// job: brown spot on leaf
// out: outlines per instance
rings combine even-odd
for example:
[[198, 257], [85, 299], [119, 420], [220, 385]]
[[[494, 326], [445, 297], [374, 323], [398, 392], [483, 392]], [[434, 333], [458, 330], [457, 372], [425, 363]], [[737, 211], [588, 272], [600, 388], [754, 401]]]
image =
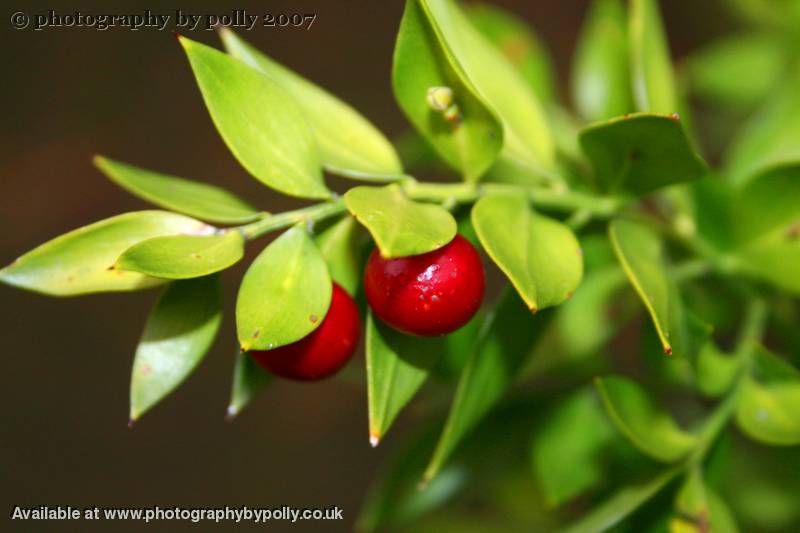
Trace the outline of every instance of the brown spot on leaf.
[[309, 316], [309, 320], [311, 323], [315, 323], [319, 320], [318, 319], [317, 315], [313, 314], [312, 314], [310, 315]]
[[141, 374], [146, 376], [152, 373], [152, 366], [148, 364], [146, 364], [142, 367], [141, 372]]

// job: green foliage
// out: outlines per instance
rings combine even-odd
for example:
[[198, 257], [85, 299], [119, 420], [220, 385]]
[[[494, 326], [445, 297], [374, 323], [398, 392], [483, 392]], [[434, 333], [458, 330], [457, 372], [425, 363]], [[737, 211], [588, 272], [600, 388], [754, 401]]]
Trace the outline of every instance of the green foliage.
[[256, 220], [264, 214], [227, 191], [210, 185], [146, 170], [101, 156], [95, 156], [93, 163], [110, 179], [124, 189], [133, 194], [160, 207], [212, 222], [227, 224], [239, 224]]
[[221, 288], [217, 277], [211, 276], [192, 280], [178, 281], [171, 283], [158, 300], [149, 317], [137, 349], [133, 365], [130, 395], [130, 420], [136, 420], [183, 382], [205, 356], [215, 338], [222, 319], [221, 300]]
[[621, 0], [600, 0], [593, 3], [582, 28], [572, 68], [572, 94], [576, 109], [584, 119], [591, 121], [604, 120], [633, 111], [633, 107], [628, 58], [628, 39], [627, 18]]
[[629, 193], [640, 195], [677, 183], [695, 180], [705, 176], [706, 165], [694, 152], [676, 115], [634, 114], [592, 124], [580, 132], [580, 143], [594, 170], [594, 179], [597, 186], [603, 191]]
[[227, 409], [226, 415], [228, 419], [232, 419], [240, 414], [243, 409], [267, 386], [271, 379], [271, 375], [261, 368], [249, 354], [240, 351], [236, 355], [230, 399]]
[[431, 369], [436, 363], [438, 355], [443, 351], [444, 343], [442, 337], [424, 338], [405, 335], [383, 324], [370, 313], [367, 319], [366, 346], [367, 388], [370, 442], [376, 446], [386, 433], [400, 411], [413, 397], [428, 377]]
[[[477, 180], [494, 161], [503, 144], [503, 129], [495, 113], [491, 110], [465, 73], [450, 48], [440, 35], [442, 31], [434, 19], [426, 2], [419, 0], [409, 0], [406, 5], [395, 47], [392, 76], [395, 97], [400, 107], [419, 132], [443, 158], [469, 181]], [[432, 108], [426, 98], [427, 92], [436, 87], [448, 88], [452, 91], [455, 115], [448, 120], [443, 113]]]
[[241, 233], [235, 230], [213, 235], [203, 236], [184, 235], [156, 237], [139, 242], [123, 252], [114, 265], [114, 269], [137, 272], [158, 278], [177, 279], [184, 279], [200, 277], [226, 269], [239, 261], [244, 255], [244, 239]]
[[583, 266], [579, 243], [570, 229], [557, 221], [534, 213], [524, 195], [484, 196], [475, 205], [472, 212], [472, 221], [481, 243], [488, 254], [507, 276], [532, 312], [561, 303], [570, 297], [581, 281]]
[[[273, 379], [245, 352], [294, 344], [320, 326], [330, 307], [333, 280], [363, 304], [360, 282], [364, 263], [373, 243], [384, 257], [402, 257], [438, 250], [460, 233], [482, 251], [490, 268], [485, 305], [467, 325], [446, 337], [424, 338], [401, 334], [365, 312], [367, 410], [371, 442], [378, 444], [414, 398], [422, 424], [372, 489], [357, 521], [359, 530], [510, 531], [738, 531], [796, 531], [800, 485], [789, 473], [800, 468], [800, 380], [797, 325], [800, 316], [800, 110], [795, 0], [778, 9], [774, 0], [731, 1], [752, 27], [710, 43], [675, 70], [656, 0], [594, 0], [578, 38], [570, 83], [576, 114], [560, 106], [546, 48], [520, 17], [488, 5], [461, 5], [453, 0], [407, 0], [394, 51], [392, 83], [396, 101], [414, 129], [400, 143], [407, 165], [437, 173], [449, 165], [464, 179], [456, 183], [417, 181], [380, 131], [349, 105], [224, 29], [220, 33], [229, 55], [180, 36], [209, 113], [225, 143], [247, 171], [273, 190], [319, 203], [272, 215], [218, 187], [142, 169], [97, 155], [95, 165], [123, 189], [166, 210], [125, 213], [64, 234], [27, 253], [0, 271], [5, 284], [53, 296], [136, 290], [169, 283], [150, 314], [133, 362], [130, 419], [137, 419], [182, 383], [208, 352], [220, 325], [222, 301], [218, 274], [242, 260], [248, 242], [283, 231], [259, 253], [242, 278], [236, 304], [237, 353], [227, 417], [236, 417]], [[373, 183], [334, 193], [324, 184], [323, 171]], [[688, 125], [687, 91], [703, 103], [696, 130]], [[706, 146], [713, 169], [698, 154], [698, 138]], [[497, 279], [510, 282], [497, 298]], [[723, 150], [726, 135], [736, 129], [733, 142]], [[199, 220], [233, 227], [219, 229]]]
[[215, 231], [212, 227], [193, 219], [181, 215], [160, 211], [141, 211], [116, 216], [72, 231], [48, 242], [27, 253], [0, 271], [0, 279], [7, 284], [53, 296], [71, 296], [98, 292], [139, 290], [161, 284], [162, 280], [136, 273], [112, 268], [121, 254], [129, 247], [150, 238], [177, 234], [202, 235]]
[[369, 187], [356, 187], [345, 193], [345, 204], [355, 218], [369, 230], [382, 256], [389, 258], [420, 254], [438, 249], [451, 241], [456, 233], [456, 223], [451, 214], [439, 206], [414, 202], [408, 199], [397, 184], [393, 184], [381, 188]]
[[264, 249], [249, 267], [242, 280], [236, 304], [237, 332], [242, 351], [272, 349], [292, 343], [304, 337], [319, 326], [327, 313], [331, 301], [332, 287], [330, 275], [322, 255], [304, 227], [299, 225], [289, 229]]
[[296, 100], [310, 126], [319, 151], [322, 165], [331, 172], [358, 179], [369, 180], [396, 180], [403, 172], [401, 164], [391, 144], [370, 122], [349, 105], [285, 67], [250, 45], [228, 28], [221, 28], [220, 35], [226, 49], [230, 55], [263, 72]]
[[300, 107], [287, 91], [270, 78], [221, 52], [181, 36], [180, 40], [188, 57], [207, 107], [220, 134], [236, 158], [252, 175], [268, 186], [289, 195], [316, 199], [329, 197], [330, 193], [323, 182], [319, 152], [310, 128]]
[[595, 383], [610, 419], [623, 435], [642, 452], [658, 461], [673, 462], [682, 458], [692, 449], [696, 442], [694, 437], [680, 428], [668, 413], [656, 406], [641, 387], [630, 379], [614, 376], [596, 379]]

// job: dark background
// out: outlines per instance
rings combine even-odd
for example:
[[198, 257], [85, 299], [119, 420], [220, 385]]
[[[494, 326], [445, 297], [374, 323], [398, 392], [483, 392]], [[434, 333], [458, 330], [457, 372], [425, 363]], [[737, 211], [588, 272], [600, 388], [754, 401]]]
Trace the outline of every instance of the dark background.
[[[0, 511], [4, 530], [86, 530], [86, 524], [7, 522], [14, 505], [130, 506], [165, 505], [341, 506], [347, 523], [307, 522], [296, 530], [349, 530], [372, 477], [414, 415], [406, 414], [384, 444], [374, 451], [367, 443], [365, 386], [352, 380], [364, 358], [360, 355], [346, 376], [311, 385], [275, 383], [233, 424], [224, 423], [234, 352], [233, 301], [243, 264], [226, 274], [226, 321], [215, 347], [189, 381], [130, 430], [126, 427], [130, 365], [141, 328], [156, 291], [55, 300], [0, 285], [0, 472]], [[146, 208], [146, 204], [122, 192], [91, 166], [91, 155], [100, 153], [149, 168], [222, 185], [272, 212], [298, 205], [268, 191], [242, 169], [225, 148], [208, 117], [184, 55], [169, 31], [114, 29], [102, 32], [87, 28], [11, 29], [8, 16], [19, 9], [31, 14], [48, 11], [123, 14], [150, 8], [159, 13], [224, 13], [243, 8], [252, 13], [318, 13], [312, 30], [257, 27], [243, 36], [289, 66], [352, 103], [391, 137], [401, 132], [406, 124], [392, 98], [389, 78], [392, 49], [403, 6], [400, 0], [223, 2], [187, 5], [77, 1], [73, 3], [6, 2], [0, 21], [2, 60], [0, 151], [0, 264], [4, 265], [41, 242], [66, 231], [121, 212]], [[564, 89], [574, 42], [587, 2], [580, 0], [497, 2], [523, 16], [536, 28], [550, 49]], [[689, 0], [662, 2], [674, 55], [680, 56], [731, 27], [731, 22], [712, 3]], [[197, 31], [186, 35], [219, 46], [214, 32]], [[141, 524], [116, 522], [103, 528], [141, 530]], [[181, 524], [161, 522], [149, 528], [175, 531]], [[285, 530], [286, 524], [271, 523], [271, 530]]]

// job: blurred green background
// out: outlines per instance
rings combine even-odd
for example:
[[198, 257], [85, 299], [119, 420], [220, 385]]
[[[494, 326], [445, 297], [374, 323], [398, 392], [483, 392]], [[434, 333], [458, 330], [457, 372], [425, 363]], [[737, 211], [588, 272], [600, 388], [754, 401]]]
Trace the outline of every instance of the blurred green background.
[[[73, 530], [69, 524], [9, 522], [13, 505], [132, 506], [341, 506], [347, 523], [306, 522], [292, 528], [299, 531], [349, 531], [370, 483], [381, 464], [414, 422], [413, 406], [378, 450], [368, 447], [365, 389], [354, 380], [364, 359], [360, 353], [345, 376], [314, 385], [275, 383], [233, 424], [224, 423], [234, 353], [233, 298], [246, 261], [224, 275], [227, 290], [225, 327], [212, 352], [188, 382], [131, 430], [127, 429], [128, 389], [133, 350], [156, 292], [56, 300], [0, 286], [0, 332], [3, 357], [0, 366], [0, 510], [5, 513], [2, 530]], [[187, 5], [142, 2], [6, 3], [2, 31], [3, 76], [0, 148], [0, 262], [4, 265], [35, 245], [65, 231], [121, 212], [145, 208], [145, 204], [118, 189], [91, 166], [91, 155], [100, 153], [148, 168], [222, 185], [268, 210], [278, 211], [298, 205], [273, 193], [248, 176], [228, 152], [212, 126], [183, 53], [169, 31], [112, 29], [102, 32], [87, 28], [11, 29], [7, 17], [18, 8], [30, 14], [48, 11], [121, 14], [151, 9], [159, 13], [173, 13], [175, 8], [200, 15], [246, 8], [251, 13], [318, 13], [311, 30], [257, 27], [243, 36], [281, 61], [354, 105], [391, 137], [407, 127], [392, 97], [389, 77], [393, 45], [403, 6], [402, 1], [268, 1], [209, 2]], [[527, 19], [547, 43], [560, 77], [561, 99], [566, 102], [566, 75], [586, 0], [496, 2]], [[713, 2], [673, 1], [661, 2], [674, 56], [680, 57], [716, 36], [736, 29], [736, 22]], [[189, 36], [219, 47], [214, 32], [194, 31]], [[188, 528], [191, 524], [159, 522], [149, 529], [171, 531]], [[141, 530], [141, 524], [117, 522], [113, 530]], [[272, 530], [286, 530], [287, 524], [272, 523]]]

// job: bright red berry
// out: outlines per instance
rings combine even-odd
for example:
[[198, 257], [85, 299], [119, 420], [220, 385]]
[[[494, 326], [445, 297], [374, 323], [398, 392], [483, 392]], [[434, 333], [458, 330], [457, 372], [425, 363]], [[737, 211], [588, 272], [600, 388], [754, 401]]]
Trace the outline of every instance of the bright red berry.
[[360, 318], [358, 309], [352, 297], [337, 284], [333, 283], [332, 297], [329, 309], [321, 324], [307, 336], [291, 344], [267, 351], [253, 351], [249, 353], [263, 367], [273, 374], [289, 379], [304, 381], [312, 381], [322, 379], [335, 373], [344, 366], [354, 353], [358, 343], [360, 332]]
[[374, 313], [386, 323], [403, 332], [421, 336], [434, 336], [452, 332], [467, 323], [480, 307], [484, 292], [484, 271], [480, 256], [472, 245], [459, 234], [454, 239], [442, 248], [420, 255], [389, 259], [382, 258], [377, 249], [373, 250], [367, 262], [364, 279], [366, 297]]

